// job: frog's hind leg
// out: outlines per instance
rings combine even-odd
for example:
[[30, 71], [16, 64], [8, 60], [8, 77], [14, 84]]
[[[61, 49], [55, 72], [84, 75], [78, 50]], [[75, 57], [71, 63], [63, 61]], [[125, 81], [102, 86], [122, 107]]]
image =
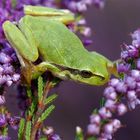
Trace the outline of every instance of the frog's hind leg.
[[70, 11], [66, 9], [56, 9], [47, 7], [37, 6], [26, 5], [25, 7], [24, 5], [24, 11], [25, 15], [29, 15], [38, 17], [43, 18], [55, 20], [59, 21], [67, 25], [68, 24], [72, 23], [75, 19], [74, 14]]

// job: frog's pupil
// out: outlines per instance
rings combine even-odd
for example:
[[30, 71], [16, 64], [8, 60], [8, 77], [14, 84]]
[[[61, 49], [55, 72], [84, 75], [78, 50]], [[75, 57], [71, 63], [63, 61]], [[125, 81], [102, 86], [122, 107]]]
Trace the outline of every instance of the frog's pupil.
[[83, 70], [83, 71], [80, 72], [81, 76], [84, 78], [90, 78], [93, 74], [91, 72]]

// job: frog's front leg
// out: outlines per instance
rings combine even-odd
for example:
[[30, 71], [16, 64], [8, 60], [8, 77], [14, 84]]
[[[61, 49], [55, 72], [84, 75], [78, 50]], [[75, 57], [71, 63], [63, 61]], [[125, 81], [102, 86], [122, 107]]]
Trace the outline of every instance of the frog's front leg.
[[28, 5], [24, 6], [24, 13], [27, 15], [37, 16], [42, 17], [46, 17], [48, 19], [56, 20], [61, 22], [65, 24], [68, 24], [73, 22], [75, 18], [73, 13], [68, 10], [63, 9], [65, 10], [63, 10], [51, 8], [40, 6], [33, 6]]

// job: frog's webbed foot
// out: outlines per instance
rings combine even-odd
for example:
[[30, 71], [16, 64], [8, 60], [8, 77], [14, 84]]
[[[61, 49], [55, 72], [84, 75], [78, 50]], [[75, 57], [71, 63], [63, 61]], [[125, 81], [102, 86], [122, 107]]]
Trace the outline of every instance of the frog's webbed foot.
[[34, 72], [34, 67], [35, 67], [33, 63], [32, 65], [32, 63], [25, 60], [24, 61], [24, 65], [25, 66], [21, 65], [21, 78], [22, 84], [24, 84], [28, 86], [31, 86], [32, 76], [32, 75]]

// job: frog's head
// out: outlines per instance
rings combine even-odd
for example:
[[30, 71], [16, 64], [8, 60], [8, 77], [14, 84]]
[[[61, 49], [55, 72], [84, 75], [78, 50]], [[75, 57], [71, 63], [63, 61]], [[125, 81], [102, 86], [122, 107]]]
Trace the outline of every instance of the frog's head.
[[73, 76], [71, 77], [75, 79], [76, 80], [77, 78], [77, 81], [91, 85], [102, 85], [108, 82], [110, 78], [111, 74], [115, 75], [117, 78], [118, 74], [116, 66], [116, 63], [112, 63], [112, 62], [102, 55], [96, 52], [89, 52], [88, 58], [83, 60], [82, 61], [80, 68], [81, 66], [81, 68], [79, 72], [80, 73], [75, 76], [77, 77]]
[[[87, 84], [92, 85], [98, 85], [96, 86], [102, 85], [108, 82], [110, 78], [111, 73], [112, 74], [117, 75], [116, 67], [112, 62], [107, 59], [104, 59], [98, 55], [98, 56], [93, 58], [92, 56], [93, 59], [88, 59], [88, 62], [86, 58], [84, 63], [83, 61], [84, 61], [83, 59], [81, 65], [79, 60], [79, 68], [77, 69], [69, 69], [67, 74], [70, 78], [71, 79], [78, 82]], [[97, 58], [99, 59], [94, 59]]]

